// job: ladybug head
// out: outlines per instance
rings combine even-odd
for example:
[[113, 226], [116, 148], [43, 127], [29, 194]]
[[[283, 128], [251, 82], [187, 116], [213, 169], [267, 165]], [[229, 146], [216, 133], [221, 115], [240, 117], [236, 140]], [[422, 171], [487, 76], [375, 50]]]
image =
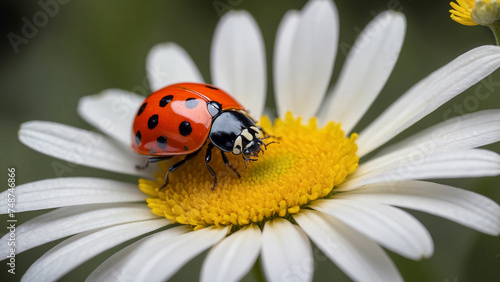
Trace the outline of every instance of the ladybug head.
[[231, 152], [236, 155], [240, 155], [247, 161], [255, 161], [259, 154], [259, 153], [265, 151], [261, 148], [267, 145], [262, 141], [267, 137], [262, 137], [261, 130], [249, 116], [245, 112], [230, 110], [220, 112], [222, 113], [215, 117], [212, 126], [209, 137], [214, 146], [225, 152]]
[[249, 159], [250, 161], [252, 157], [258, 157], [258, 155], [262, 150], [261, 146], [264, 144], [262, 140], [259, 128], [255, 126], [251, 126], [248, 128], [243, 129], [241, 133], [235, 140], [233, 148], [233, 154], [242, 154], [244, 159]]

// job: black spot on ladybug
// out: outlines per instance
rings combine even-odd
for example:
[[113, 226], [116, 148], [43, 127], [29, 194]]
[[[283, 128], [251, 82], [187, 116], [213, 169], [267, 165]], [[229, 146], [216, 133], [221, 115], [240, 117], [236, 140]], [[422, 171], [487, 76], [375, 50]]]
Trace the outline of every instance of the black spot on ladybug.
[[141, 115], [145, 108], [147, 104], [148, 103], [144, 103], [144, 105], [143, 103], [139, 110], [137, 114], [137, 116]]
[[188, 151], [188, 147], [186, 146], [184, 146], [184, 151]]
[[140, 145], [141, 141], [141, 137], [142, 139], [140, 131], [137, 131], [135, 137], [135, 141], [137, 145]]
[[157, 144], [160, 149], [165, 149], [167, 146], [167, 138], [164, 136], [159, 136], [157, 139]]
[[188, 121], [184, 121], [180, 123], [179, 128], [179, 133], [183, 136], [187, 136], [192, 132], [192, 128], [189, 122]]
[[165, 107], [168, 103], [172, 101], [173, 97], [173, 95], [168, 95], [164, 97], [160, 100], [159, 105], [161, 107]]
[[158, 122], [158, 115], [156, 114], [154, 115], [153, 115], [149, 118], [148, 123], [148, 127], [149, 129], [153, 129], [157, 126]]
[[219, 90], [219, 89], [210, 85], [206, 85], [204, 86], [210, 89], [217, 90]]
[[195, 98], [188, 98], [187, 100], [186, 98], [185, 104], [186, 108], [191, 109], [195, 108], [199, 103], [199, 101]]

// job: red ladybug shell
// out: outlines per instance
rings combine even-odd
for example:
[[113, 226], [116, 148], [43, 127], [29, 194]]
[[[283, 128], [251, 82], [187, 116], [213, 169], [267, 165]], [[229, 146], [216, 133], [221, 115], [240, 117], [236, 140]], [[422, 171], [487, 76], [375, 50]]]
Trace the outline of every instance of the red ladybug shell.
[[133, 125], [132, 138], [132, 149], [138, 153], [146, 155], [165, 156], [182, 155], [192, 153], [202, 147], [208, 137], [212, 122], [212, 117], [207, 108], [207, 102], [215, 101], [221, 104], [223, 110], [235, 109], [245, 111], [244, 107], [226, 92], [211, 85], [195, 83], [180, 83], [168, 86], [153, 93], [146, 99], [137, 112]]

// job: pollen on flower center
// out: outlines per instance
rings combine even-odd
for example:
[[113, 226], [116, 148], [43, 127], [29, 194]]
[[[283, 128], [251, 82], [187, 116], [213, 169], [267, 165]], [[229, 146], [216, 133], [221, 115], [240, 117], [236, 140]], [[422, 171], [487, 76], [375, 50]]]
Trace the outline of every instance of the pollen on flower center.
[[156, 174], [157, 181], [140, 179], [139, 188], [151, 197], [147, 201], [153, 213], [179, 223], [191, 225], [198, 229], [212, 225], [244, 225], [263, 222], [268, 219], [276, 217], [284, 217], [299, 212], [301, 207], [316, 199], [324, 197], [329, 194], [334, 187], [344, 181], [347, 175], [351, 174], [358, 166], [357, 146], [355, 142], [357, 134], [346, 137], [339, 124], [330, 123], [319, 130], [314, 117], [305, 126], [300, 118], [294, 119], [289, 112], [284, 119], [277, 119], [273, 125], [266, 117], [261, 118], [260, 125], [267, 133], [279, 138], [273, 140], [280, 143], [269, 145], [265, 152], [259, 155], [258, 160], [249, 164], [245, 167], [241, 156], [228, 154], [231, 165], [242, 175], [239, 179], [223, 162], [220, 154], [214, 154], [210, 164], [217, 174], [218, 182], [215, 192], [211, 190], [213, 180], [206, 168], [204, 160], [204, 153], [201, 153], [170, 175], [170, 183], [164, 190], [159, 189], [163, 184], [165, 172], [178, 158], [161, 164], [162, 170]]

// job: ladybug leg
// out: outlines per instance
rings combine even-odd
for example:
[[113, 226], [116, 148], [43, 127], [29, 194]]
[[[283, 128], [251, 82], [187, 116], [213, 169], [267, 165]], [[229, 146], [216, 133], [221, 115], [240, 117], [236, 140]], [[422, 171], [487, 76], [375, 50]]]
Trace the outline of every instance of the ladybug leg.
[[167, 186], [169, 182], [169, 173], [173, 172], [183, 165], [184, 164], [189, 160], [196, 156], [200, 150], [198, 150], [188, 155], [184, 158], [184, 159], [172, 165], [167, 172], [164, 179], [165, 184], [161, 186], [160, 189], [161, 190]]
[[271, 144], [278, 144], [280, 143], [276, 141], [272, 141], [268, 143], [262, 143], [264, 146], [267, 151], [267, 146]]
[[244, 161], [245, 168], [247, 168], [247, 164], [246, 166], [247, 161], [254, 162], [252, 161], [257, 161], [257, 159], [247, 158], [243, 157]]
[[215, 146], [211, 143], [209, 143], [207, 149], [205, 158], [205, 162], [208, 170], [211, 175], [214, 179], [214, 184], [211, 190], [215, 190], [215, 188], [217, 184], [217, 178], [215, 173], [209, 164], [209, 163], [211, 160], [212, 154], [212, 150], [214, 147]]
[[166, 157], [149, 157], [144, 165], [135, 165], [136, 169], [143, 169], [147, 168], [150, 163], [154, 163], [169, 159], [172, 157], [168, 156]]
[[223, 161], [227, 167], [228, 166], [238, 177], [238, 178], [242, 178], [241, 177], [239, 173], [234, 167], [229, 164], [229, 161], [224, 151], [221, 150], [221, 153]]

